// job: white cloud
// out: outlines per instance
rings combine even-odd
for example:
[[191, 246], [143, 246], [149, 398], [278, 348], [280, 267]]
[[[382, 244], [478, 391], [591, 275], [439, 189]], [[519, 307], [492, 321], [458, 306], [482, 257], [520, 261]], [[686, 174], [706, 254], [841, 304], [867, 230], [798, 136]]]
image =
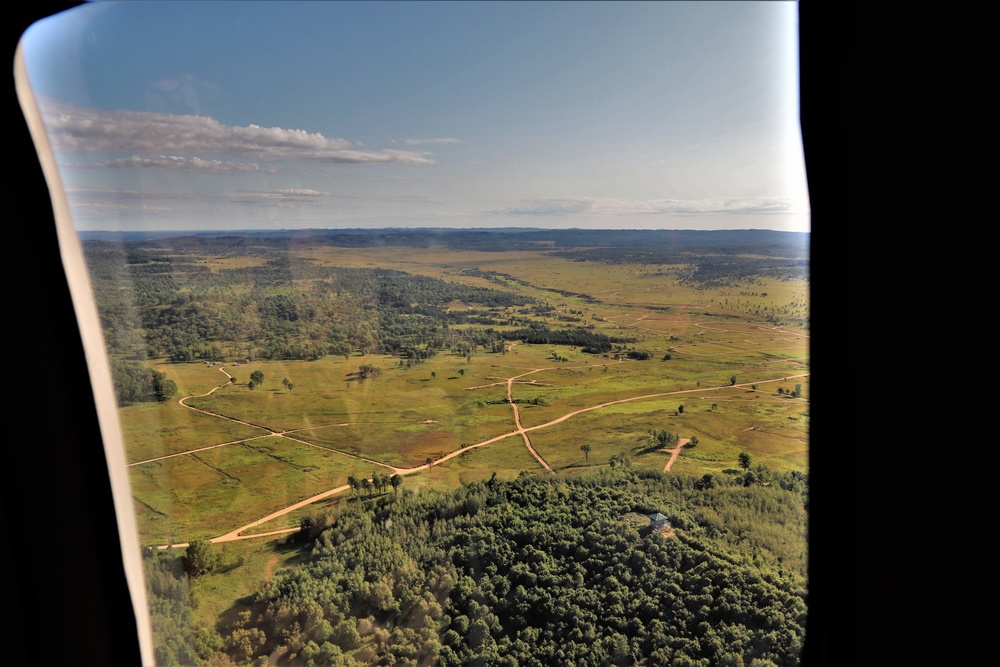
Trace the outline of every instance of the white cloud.
[[279, 173], [277, 169], [263, 166], [256, 163], [246, 163], [215, 160], [207, 160], [196, 157], [189, 158], [175, 155], [144, 156], [134, 155], [130, 157], [101, 162], [87, 163], [68, 163], [64, 166], [78, 168], [119, 168], [152, 169], [166, 171], [229, 174], [262, 173], [270, 174]]
[[370, 150], [340, 138], [328, 138], [319, 133], [310, 133], [300, 129], [268, 128], [251, 124], [246, 127], [225, 125], [210, 117], [124, 110], [108, 111], [50, 102], [44, 105], [43, 117], [55, 149], [60, 152], [128, 153], [151, 156], [162, 156], [166, 153], [225, 155], [263, 160], [328, 163], [420, 165], [434, 163], [427, 152], [390, 149]]
[[407, 145], [440, 144], [451, 144], [464, 143], [463, 140], [455, 138], [428, 138], [426, 139], [408, 139], [403, 142]]
[[626, 200], [610, 198], [585, 198], [551, 199], [525, 201], [522, 205], [492, 211], [493, 214], [503, 215], [554, 216], [581, 215], [696, 215], [788, 213], [796, 212], [790, 197], [745, 197], [743, 198], [691, 200], [664, 199], [644, 200]]
[[323, 192], [311, 189], [278, 189], [276, 192], [282, 195], [301, 196], [330, 196], [329, 192]]

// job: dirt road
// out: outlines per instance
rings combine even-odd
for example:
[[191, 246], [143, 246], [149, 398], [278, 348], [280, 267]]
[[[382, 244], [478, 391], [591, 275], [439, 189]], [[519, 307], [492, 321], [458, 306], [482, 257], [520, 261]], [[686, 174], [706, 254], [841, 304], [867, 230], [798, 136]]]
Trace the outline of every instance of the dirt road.
[[[552, 368], [542, 366], [506, 379], [507, 397], [513, 410], [516, 429], [483, 441], [456, 450], [430, 463], [410, 468], [400, 468], [353, 454], [303, 441], [290, 436], [287, 432], [278, 432], [261, 426], [186, 405], [184, 401], [195, 396], [190, 396], [180, 399], [178, 403], [187, 408], [212, 416], [268, 431], [265, 435], [206, 447], [130, 464], [133, 465], [192, 453], [266, 437], [281, 437], [302, 444], [322, 449], [390, 469], [396, 474], [403, 475], [414, 474], [445, 462], [464, 453], [511, 437], [521, 435], [529, 451], [550, 474], [555, 472], [533, 447], [528, 436], [529, 432], [557, 425], [577, 415], [614, 405], [636, 401], [675, 395], [710, 392], [733, 387], [746, 387], [757, 384], [786, 381], [793, 378], [807, 377], [809, 373], [783, 376], [778, 378], [731, 385], [653, 393], [601, 403], [571, 412], [543, 424], [525, 428], [521, 423], [517, 404], [513, 402], [513, 384], [517, 379]], [[282, 529], [265, 533], [241, 534], [268, 522], [311, 504], [349, 490], [351, 486], [345, 485], [317, 494], [211, 539], [213, 543], [285, 534], [299, 530], [295, 528]], [[681, 438], [676, 448], [667, 451], [671, 456], [664, 469], [665, 473], [671, 469], [689, 438]], [[172, 545], [163, 545], [158, 548], [185, 547], [188, 543], [176, 543]], [[218, 387], [200, 396], [210, 395], [220, 387]], [[225, 370], [220, 368], [222, 372], [231, 378]], [[507, 350], [513, 349], [514, 343]]]

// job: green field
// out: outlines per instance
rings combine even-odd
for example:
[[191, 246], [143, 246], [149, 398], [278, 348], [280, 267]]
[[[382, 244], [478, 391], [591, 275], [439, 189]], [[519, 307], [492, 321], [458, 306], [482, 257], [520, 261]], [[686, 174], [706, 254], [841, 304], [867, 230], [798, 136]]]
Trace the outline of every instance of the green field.
[[[688, 262], [625, 261], [630, 251], [594, 246], [558, 255], [552, 246], [490, 251], [393, 245], [344, 248], [321, 244], [172, 244], [170, 239], [119, 251], [99, 245], [89, 257], [112, 359], [137, 383], [155, 381], [119, 407], [138, 531], [143, 544], [161, 548], [210, 539], [221, 559], [216, 571], [197, 578], [192, 612], [197, 627], [230, 627], [254, 609], [255, 594], [278, 570], [303, 562], [300, 546], [285, 544], [305, 525], [327, 524], [344, 510], [393, 493], [411, 497], [491, 479], [514, 480], [521, 474], [574, 477], [624, 464], [640, 472], [701, 478], [730, 477], [743, 487], [744, 476], [808, 472], [809, 390], [808, 280], [805, 275], [715, 271], [707, 281], [691, 280], [698, 254]], [[143, 305], [122, 302], [119, 279], [130, 262]], [[729, 519], [695, 507], [694, 515], [718, 524], [748, 521], [739, 511]], [[369, 482], [393, 477], [397, 487], [363, 488]], [[669, 448], [657, 444], [656, 432], [675, 439]], [[736, 267], [751, 265], [760, 258], [742, 254]], [[153, 395], [158, 381], [171, 395]]]
[[[472, 295], [449, 300], [445, 310], [484, 313], [492, 323], [493, 337], [530, 326], [553, 330], [583, 330], [632, 341], [605, 353], [587, 352], [582, 345], [507, 339], [502, 348], [462, 344], [485, 327], [461, 321], [442, 329], [439, 346], [414, 365], [405, 355], [355, 347], [313, 359], [268, 359], [261, 334], [267, 307], [294, 307], [307, 314], [332, 297], [347, 314], [334, 320], [334, 329], [358, 339], [358, 326], [379, 326], [364, 304], [299, 268], [269, 293], [232, 279], [214, 286], [211, 281], [270, 266], [262, 256], [206, 252], [166, 255], [185, 269], [173, 274], [175, 289], [211, 306], [222, 322], [249, 332], [218, 340], [215, 361], [153, 358], [146, 363], [177, 384], [172, 400], [123, 406], [120, 413], [140, 534], [147, 544], [216, 537], [252, 523], [254, 533], [291, 526], [308, 511], [299, 509], [259, 526], [258, 519], [313, 496], [375, 474], [401, 474], [408, 489], [447, 488], [497, 475], [509, 480], [524, 470], [547, 475], [518, 432], [512, 404], [506, 402], [508, 379], [520, 421], [537, 452], [553, 470], [570, 474], [607, 465], [611, 456], [628, 453], [639, 468], [663, 470], [670, 454], [647, 451], [649, 431], [663, 428], [698, 440], [698, 446], [683, 449], [670, 470], [693, 476], [735, 469], [741, 451], [775, 471], [808, 470], [808, 284], [803, 280], [761, 277], [716, 288], [701, 287], [679, 279], [686, 266], [575, 261], [540, 250], [489, 252], [406, 247], [346, 248], [319, 246], [285, 249], [284, 256], [329, 271], [356, 271], [387, 267], [416, 276], [527, 299], [527, 305], [483, 306]], [[327, 334], [317, 325], [288, 321], [283, 344], [306, 344]], [[437, 462], [452, 453], [494, 439], [492, 443]], [[364, 366], [377, 368], [377, 376], [362, 378]], [[248, 386], [253, 372], [263, 373], [264, 381]], [[627, 358], [626, 350], [646, 355], [646, 359]], [[589, 457], [579, 447], [590, 444]]]

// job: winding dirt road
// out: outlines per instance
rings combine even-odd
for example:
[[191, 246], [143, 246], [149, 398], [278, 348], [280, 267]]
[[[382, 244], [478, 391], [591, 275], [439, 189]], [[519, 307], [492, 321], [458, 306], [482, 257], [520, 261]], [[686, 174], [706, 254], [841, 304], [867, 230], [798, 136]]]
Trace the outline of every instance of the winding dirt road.
[[[555, 472], [532, 446], [528, 433], [559, 424], [577, 415], [614, 405], [636, 401], [675, 395], [711, 392], [722, 389], [746, 387], [808, 376], [809, 372], [777, 378], [731, 385], [653, 393], [605, 402], [570, 412], [549, 422], [526, 428], [521, 424], [518, 406], [513, 401], [513, 385], [516, 380], [535, 373], [552, 369], [552, 367], [540, 367], [506, 379], [507, 399], [513, 410], [516, 429], [483, 441], [456, 450], [430, 463], [410, 468], [400, 468], [343, 451], [307, 442], [290, 436], [293, 431], [279, 432], [266, 427], [187, 405], [185, 400], [209, 395], [232, 382], [232, 376], [223, 368], [218, 369], [229, 377], [228, 382], [202, 395], [184, 397], [177, 402], [186, 408], [211, 416], [267, 431], [263, 435], [186, 451], [128, 464], [132, 466], [235, 444], [239, 444], [267, 437], [278, 437], [390, 469], [396, 474], [409, 475], [428, 469], [475, 449], [520, 435], [529, 451], [543, 467], [551, 473]], [[343, 485], [309, 497], [209, 540], [214, 543], [278, 535], [296, 532], [298, 528], [288, 528], [262, 533], [242, 534], [268, 522], [323, 499], [348, 491], [351, 486]], [[663, 471], [668, 473], [689, 438], [682, 438], [675, 449], [664, 451], [672, 454]], [[186, 542], [158, 546], [159, 549], [189, 546]], [[498, 382], [484, 387], [502, 384]], [[516, 342], [507, 347], [511, 350]]]

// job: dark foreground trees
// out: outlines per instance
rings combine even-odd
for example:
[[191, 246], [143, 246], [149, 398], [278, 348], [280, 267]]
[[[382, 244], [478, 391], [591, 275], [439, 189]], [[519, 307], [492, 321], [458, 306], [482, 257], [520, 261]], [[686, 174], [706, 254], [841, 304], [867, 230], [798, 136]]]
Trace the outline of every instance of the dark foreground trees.
[[123, 406], [138, 402], [166, 401], [178, 392], [176, 383], [166, 377], [164, 373], [149, 368], [143, 364], [138, 362], [112, 358], [111, 364], [112, 375], [116, 398], [119, 405]]
[[184, 562], [186, 571], [192, 576], [198, 576], [212, 572], [216, 570], [220, 564], [221, 559], [211, 542], [207, 540], [196, 540], [191, 542], [187, 548]]
[[[804, 476], [777, 476], [775, 485], [744, 487], [735, 479], [700, 480], [622, 467], [576, 478], [522, 476], [508, 483], [494, 478], [450, 492], [401, 493], [348, 503], [332, 518], [317, 517], [316, 525], [329, 526], [305, 547], [303, 564], [277, 572], [251, 610], [239, 615], [224, 628], [228, 654], [243, 665], [276, 654], [289, 664], [374, 665], [420, 664], [453, 665], [798, 665], [805, 625]], [[668, 538], [632, 521], [655, 511], [667, 514], [676, 533]]]

